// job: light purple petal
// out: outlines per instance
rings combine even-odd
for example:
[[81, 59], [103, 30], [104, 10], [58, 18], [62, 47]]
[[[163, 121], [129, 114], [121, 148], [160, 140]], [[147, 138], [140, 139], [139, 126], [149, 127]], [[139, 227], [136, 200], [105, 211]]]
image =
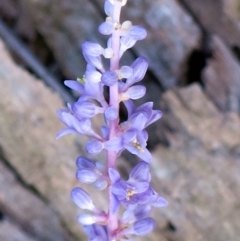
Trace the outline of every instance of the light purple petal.
[[74, 130], [69, 128], [64, 128], [66, 129], [63, 129], [57, 133], [56, 138], [57, 139], [58, 139], [65, 135], [70, 134], [78, 134], [78, 132]]
[[118, 183], [112, 186], [112, 193], [117, 197], [119, 201], [125, 200], [127, 195], [127, 186], [125, 182], [121, 181], [118, 181], [120, 182], [116, 182]]
[[119, 181], [121, 179], [120, 176], [120, 175], [117, 170], [113, 168], [109, 168], [108, 173], [109, 173], [109, 177], [111, 181], [111, 183], [112, 185]]
[[127, 184], [131, 186], [133, 190], [135, 190], [137, 194], [139, 194], [145, 192], [149, 187], [149, 182], [144, 182], [146, 181], [141, 182], [137, 182], [135, 181], [133, 182], [127, 182]]
[[118, 110], [114, 107], [111, 106], [109, 107], [105, 110], [105, 117], [109, 120], [113, 120], [117, 118], [118, 118]]
[[98, 179], [95, 183], [95, 187], [99, 190], [104, 190], [106, 187], [107, 189], [108, 183], [106, 179]]
[[104, 6], [104, 10], [106, 14], [107, 15], [111, 17], [112, 17], [113, 12], [113, 8], [114, 6], [107, 0], [106, 0]]
[[119, 200], [117, 199], [115, 195], [112, 194], [112, 195], [111, 199], [113, 203], [112, 202], [111, 209], [112, 214], [113, 213], [117, 213], [120, 207], [120, 203], [121, 204]]
[[153, 102], [148, 102], [146, 103], [145, 103], [137, 108], [136, 109], [134, 113], [144, 113], [147, 117], [149, 120], [151, 117], [153, 112], [152, 108], [153, 106]]
[[76, 173], [76, 177], [80, 182], [88, 184], [92, 183], [96, 181], [98, 176], [95, 172], [94, 170], [90, 169], [78, 169]]
[[125, 79], [129, 78], [133, 75], [133, 71], [132, 67], [128, 66], [122, 66], [120, 69], [120, 76]]
[[104, 72], [104, 68], [102, 63], [101, 58], [100, 56], [94, 57], [96, 56], [90, 56], [83, 52], [83, 54], [82, 52], [83, 56], [85, 59], [87, 63], [92, 65], [102, 72], [103, 70]]
[[86, 81], [90, 81], [94, 83], [97, 83], [101, 81], [101, 78], [102, 74], [94, 69], [95, 70], [87, 70], [85, 73], [85, 75]]
[[147, 144], [147, 139], [144, 137], [148, 137], [147, 132], [144, 130], [140, 132], [138, 132], [137, 137], [138, 142], [142, 148], [145, 148]]
[[147, 35], [147, 31], [141, 26], [132, 26], [128, 33], [131, 37], [137, 40], [141, 40], [145, 38]]
[[77, 187], [73, 189], [71, 193], [71, 197], [75, 204], [79, 207], [83, 209], [94, 210], [95, 208], [90, 197], [83, 189]]
[[121, 57], [124, 52], [128, 49], [134, 46], [137, 40], [128, 35], [124, 36], [123, 36], [120, 41], [121, 45], [120, 46], [120, 51], [119, 56]]
[[123, 136], [123, 141], [124, 145], [126, 145], [130, 143], [131, 143], [132, 146], [132, 143], [130, 142], [132, 142], [136, 139], [137, 131], [133, 130], [130, 130], [126, 132]]
[[99, 100], [103, 98], [103, 88], [101, 83], [94, 83], [90, 81], [89, 81], [85, 83], [85, 94], [90, 96], [95, 99]]
[[153, 230], [155, 226], [155, 223], [153, 219], [151, 218], [145, 218], [139, 221], [137, 221], [134, 223], [133, 230], [135, 235], [144, 236]]
[[102, 76], [101, 79], [102, 83], [108, 86], [111, 86], [117, 83], [118, 81], [118, 76], [116, 72], [117, 71], [108, 70], [110, 71], [106, 71]]
[[139, 57], [133, 62], [131, 66], [133, 69], [133, 78], [130, 79], [132, 80], [127, 80], [127, 83], [129, 86], [133, 84], [134, 83], [141, 81], [144, 77], [146, 73], [148, 67], [148, 63], [147, 59], [143, 57]]
[[107, 139], [109, 134], [109, 130], [108, 127], [104, 126], [100, 126], [102, 127], [100, 128], [103, 138]]
[[84, 85], [80, 83], [77, 81], [70, 80], [66, 80], [65, 82], [64, 80], [64, 84], [68, 87], [72, 89], [81, 94], [85, 93], [84, 92]]
[[101, 55], [103, 51], [103, 49], [100, 44], [91, 42], [89, 41], [87, 41], [82, 44], [82, 51], [87, 55], [93, 57], [97, 57]]
[[157, 200], [150, 204], [153, 206], [156, 207], [164, 207], [168, 205], [168, 201], [162, 197], [160, 196], [158, 196]]
[[108, 236], [106, 226], [101, 225], [97, 224], [92, 224], [94, 225], [84, 225], [83, 228], [84, 232], [88, 235], [89, 239], [89, 240], [94, 241], [109, 241], [108, 238]]
[[135, 117], [136, 118], [131, 119], [131, 129], [136, 129], [134, 130], [142, 131], [145, 127], [147, 120], [146, 116], [143, 116], [145, 115], [141, 113], [139, 114]]
[[152, 156], [150, 152], [149, 153], [148, 149], [144, 148], [144, 150], [139, 152], [138, 152], [137, 156], [144, 161], [148, 162], [149, 164], [152, 160]]
[[94, 131], [92, 129], [91, 125], [91, 121], [88, 119], [82, 119], [82, 120], [78, 122], [76, 126], [74, 124], [74, 127], [80, 134], [87, 135], [91, 136], [94, 135]]
[[118, 138], [112, 139], [108, 141], [107, 140], [104, 144], [105, 149], [112, 151], [116, 151], [117, 152], [121, 150], [122, 149], [123, 149], [122, 139], [120, 137]]
[[159, 110], [153, 110], [153, 113], [151, 117], [148, 121], [146, 126], [149, 126], [150, 125], [162, 117], [162, 112]]
[[113, 28], [113, 23], [109, 22], [104, 22], [99, 26], [98, 30], [101, 34], [105, 35], [109, 35], [112, 34], [114, 27]]
[[134, 86], [133, 86], [129, 88], [128, 89], [124, 94], [123, 92], [123, 96], [129, 99], [133, 99], [134, 100], [142, 98], [145, 95], [146, 91], [146, 87], [141, 85], [136, 85]]
[[128, 117], [130, 117], [135, 109], [134, 103], [130, 100], [125, 101], [123, 102], [126, 108], [128, 113]]
[[130, 180], [132, 179], [138, 181], [142, 181], [149, 182], [150, 180], [150, 175], [149, 164], [143, 161], [140, 162], [134, 167], [130, 173]]
[[84, 225], [90, 225], [96, 223], [101, 223], [106, 222], [107, 218], [107, 216], [102, 214], [101, 215], [95, 214], [83, 213], [85, 214], [80, 214], [78, 217], [78, 222], [79, 222]]
[[86, 168], [95, 169], [96, 167], [96, 162], [89, 159], [83, 156], [79, 156], [76, 161], [76, 164], [78, 168]]
[[89, 101], [77, 101], [72, 105], [72, 109], [73, 113], [78, 119], [85, 118], [91, 118], [97, 114], [98, 112], [98, 107], [93, 103]]
[[103, 143], [97, 140], [93, 139], [94, 140], [90, 140], [86, 145], [86, 150], [89, 154], [93, 155], [97, 155], [98, 154], [102, 151], [103, 147]]
[[152, 209], [153, 208], [149, 205], [138, 205], [136, 209], [134, 209], [134, 215], [136, 219], [136, 220], [140, 220], [148, 216], [148, 215]]

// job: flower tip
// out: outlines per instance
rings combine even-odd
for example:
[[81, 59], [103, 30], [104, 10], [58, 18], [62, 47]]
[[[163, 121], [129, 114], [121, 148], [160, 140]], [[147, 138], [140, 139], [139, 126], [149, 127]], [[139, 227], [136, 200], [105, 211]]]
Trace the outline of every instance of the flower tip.
[[77, 187], [73, 189], [71, 193], [71, 197], [74, 202], [79, 208], [84, 209], [91, 210], [95, 210], [95, 206], [94, 206], [90, 197], [87, 192], [86, 192], [82, 189], [78, 187]]

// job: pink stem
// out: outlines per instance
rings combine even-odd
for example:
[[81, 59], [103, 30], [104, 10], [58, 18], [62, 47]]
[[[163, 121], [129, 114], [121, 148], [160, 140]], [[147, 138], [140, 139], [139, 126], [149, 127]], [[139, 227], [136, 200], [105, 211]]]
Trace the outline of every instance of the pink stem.
[[[112, 35], [112, 47], [114, 55], [113, 56], [110, 60], [110, 69], [113, 70], [118, 70], [119, 68], [119, 56], [120, 40], [120, 36], [119, 29], [114, 29]], [[117, 214], [112, 213], [112, 208], [114, 201], [111, 199], [113, 198], [111, 194], [111, 186], [108, 187], [109, 200], [108, 223], [109, 240], [112, 240], [112, 236], [114, 236], [114, 234], [118, 227], [118, 219]], [[118, 83], [114, 84], [116, 85], [111, 86], [109, 92], [110, 98], [109, 105], [115, 107], [119, 112], [119, 102]], [[115, 23], [120, 23], [121, 2], [117, 1], [115, 1], [113, 13], [113, 22]], [[109, 127], [109, 140], [115, 138], [118, 126], [119, 120], [118, 118], [110, 122]], [[108, 168], [116, 168], [116, 164], [117, 154], [115, 151], [107, 151], [108, 164]]]

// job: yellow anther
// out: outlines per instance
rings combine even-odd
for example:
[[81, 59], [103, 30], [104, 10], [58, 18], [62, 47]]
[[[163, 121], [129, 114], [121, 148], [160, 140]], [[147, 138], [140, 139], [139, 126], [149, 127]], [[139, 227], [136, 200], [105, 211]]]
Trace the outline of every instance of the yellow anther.
[[114, 22], [113, 26], [115, 30], [117, 30], [121, 28], [121, 24], [117, 22]]
[[142, 152], [144, 151], [139, 142], [135, 139], [132, 143], [135, 148]]
[[129, 190], [127, 191], [126, 200], [128, 200], [129, 201], [131, 197], [137, 193], [136, 190]]
[[77, 81], [83, 84], [86, 82], [86, 79], [84, 74], [82, 78], [77, 78]]

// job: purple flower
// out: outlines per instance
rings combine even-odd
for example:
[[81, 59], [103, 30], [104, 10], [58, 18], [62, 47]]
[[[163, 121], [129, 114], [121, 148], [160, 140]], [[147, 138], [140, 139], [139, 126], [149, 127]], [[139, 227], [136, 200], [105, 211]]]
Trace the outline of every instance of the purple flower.
[[58, 139], [63, 136], [67, 134], [80, 134], [89, 136], [101, 139], [101, 137], [93, 131], [92, 127], [91, 126], [91, 121], [88, 119], [82, 119], [80, 120], [66, 110], [59, 110], [58, 113], [58, 115], [61, 120], [61, 121], [68, 127], [62, 130], [58, 133], [56, 138]]
[[117, 118], [118, 118], [118, 110], [114, 107], [108, 107], [105, 111], [105, 113], [104, 113], [107, 120], [113, 120]]
[[116, 72], [111, 70], [108, 71], [107, 71], [102, 75], [101, 79], [102, 83], [108, 86], [111, 86], [117, 83], [118, 81], [118, 76]]
[[91, 198], [89, 196], [83, 189], [77, 187], [72, 190], [71, 195], [72, 199], [76, 205], [82, 209], [86, 209], [88, 210], [95, 211], [97, 210], [93, 204]]
[[153, 230], [155, 226], [155, 223], [153, 219], [148, 217], [141, 220], [136, 221], [133, 225], [134, 226], [129, 227], [125, 229], [120, 232], [121, 235], [125, 235], [134, 234], [140, 236], [144, 236]]
[[84, 231], [88, 236], [88, 240], [91, 241], [109, 241], [108, 236], [108, 234], [106, 226], [101, 225], [97, 224], [93, 224], [91, 225], [86, 225], [83, 227]]
[[97, 223], [105, 223], [107, 220], [107, 215], [103, 214], [104, 213], [99, 214], [95, 214], [83, 213], [78, 216], [78, 222], [79, 222], [84, 225], [89, 225]]
[[126, 50], [134, 46], [137, 41], [140, 40], [144, 39], [147, 35], [147, 33], [145, 29], [143, 27], [139, 26], [132, 26], [126, 34], [126, 35], [123, 36], [120, 41], [120, 51], [119, 56], [121, 57]]
[[98, 83], [102, 80], [101, 79], [102, 74], [93, 67], [94, 66], [88, 65], [86, 70], [85, 75], [86, 81], [90, 81], [92, 83]]
[[109, 177], [111, 182], [113, 195], [117, 198], [118, 201], [126, 206], [131, 205], [141, 204], [141, 194], [145, 192], [149, 189], [150, 174], [149, 173], [149, 167], [147, 163], [142, 161], [137, 164], [133, 169], [130, 174], [130, 177], [128, 181], [124, 181], [122, 180], [118, 171], [112, 168], [109, 169]]
[[113, 195], [115, 195], [118, 201], [128, 207], [132, 205], [147, 205], [154, 206], [163, 207], [167, 205], [167, 201], [163, 198], [159, 196], [155, 190], [149, 185], [151, 178], [149, 168], [149, 164], [143, 161], [141, 161], [134, 167], [130, 173], [128, 181], [123, 181], [121, 178], [119, 173], [114, 169], [109, 168], [109, 177], [111, 182]]
[[[104, 10], [107, 15], [106, 21], [99, 26], [99, 32], [105, 35], [110, 35], [107, 42], [107, 47], [103, 48], [100, 44], [87, 41], [82, 44], [82, 53], [87, 63], [86, 70], [82, 77], [75, 81], [71, 80], [65, 81], [65, 85], [81, 95], [75, 103], [68, 104], [68, 110], [62, 110], [58, 112], [59, 117], [66, 127], [57, 134], [58, 138], [66, 134], [73, 133], [88, 135], [91, 139], [85, 145], [86, 152], [91, 155], [96, 155], [104, 150], [107, 157], [106, 166], [101, 163], [82, 156], [78, 157], [76, 161], [77, 168], [76, 177], [82, 183], [95, 185], [97, 189], [102, 190], [107, 187], [109, 204], [108, 209], [108, 214], [96, 208], [87, 192], [78, 187], [74, 188], [70, 194], [77, 207], [91, 211], [78, 215], [78, 221], [83, 225], [89, 241], [130, 241], [128, 235], [137, 235], [142, 236], [152, 231], [155, 225], [154, 221], [148, 216], [153, 207], [163, 207], [167, 205], [167, 201], [156, 192], [150, 185], [151, 177], [148, 163], [152, 160], [151, 153], [146, 149], [148, 137], [145, 128], [162, 116], [161, 112], [153, 109], [153, 102], [148, 102], [136, 108], [131, 100], [135, 100], [144, 96], [147, 88], [137, 83], [143, 79], [148, 67], [148, 61], [143, 57], [139, 57], [129, 66], [120, 66], [120, 60], [124, 52], [133, 46], [136, 42], [145, 38], [147, 34], [146, 30], [140, 26], [133, 26], [131, 21], [120, 22], [121, 7], [125, 5], [128, 0], [105, 0]], [[128, 180], [123, 180], [116, 168], [116, 159], [125, 149], [141, 159], [130, 173]], [[97, 134], [91, 127], [91, 118], [98, 114], [102, 114], [106, 124], [100, 128], [101, 135]], [[122, 123], [119, 114], [119, 105], [122, 100], [128, 112], [128, 119]], [[117, 215], [121, 204], [126, 208], [121, 219]], [[105, 66], [109, 61], [110, 67], [105, 70]], [[104, 98], [106, 93], [109, 98]]]
[[98, 101], [103, 105], [101, 106], [105, 106], [107, 105], [103, 95], [103, 86], [100, 82], [96, 83], [92, 82], [88, 79], [87, 78], [84, 84], [77, 82], [79, 81], [69, 80], [64, 82], [65, 85], [72, 89], [81, 94], [81, 96], [79, 100], [83, 100], [93, 99]]
[[84, 57], [88, 64], [89, 64], [93, 66], [102, 72], [104, 71], [104, 68], [102, 63], [101, 56], [99, 56], [103, 53], [103, 49], [99, 44], [90, 42], [84, 42], [82, 45], [82, 53]]
[[153, 102], [148, 102], [136, 108], [131, 100], [127, 100], [129, 101], [125, 101], [124, 104], [127, 110], [129, 116], [127, 121], [122, 123], [121, 126], [124, 130], [127, 129], [132, 128], [130, 127], [134, 124], [133, 123], [139, 124], [136, 121], [139, 115], [144, 115], [145, 120], [142, 123], [141, 128], [137, 128], [140, 129], [144, 129], [145, 128], [162, 117], [162, 112], [158, 110], [154, 110], [152, 109], [153, 105]]
[[146, 73], [148, 66], [148, 61], [143, 57], [139, 57], [132, 63], [131, 67], [133, 71], [133, 73], [126, 81], [126, 83], [124, 87], [123, 91], [125, 91], [132, 85], [142, 80], [144, 77]]
[[126, 224], [132, 223], [138, 220], [140, 220], [148, 216], [148, 215], [152, 209], [153, 208], [149, 205], [131, 205], [133, 206], [129, 206], [123, 214], [121, 221], [121, 223]]
[[138, 99], [142, 98], [145, 95], [146, 91], [146, 87], [141, 85], [136, 85], [134, 86], [133, 86], [127, 89], [125, 92], [121, 93], [120, 94], [120, 99], [121, 101], [125, 101], [131, 99], [135, 100]]
[[125, 149], [126, 149], [133, 154], [136, 155], [143, 160], [147, 162], [151, 162], [152, 158], [151, 154], [146, 148], [148, 136], [146, 131], [142, 130], [145, 125], [144, 116], [140, 114], [136, 120], [134, 124], [132, 124], [131, 129], [127, 130], [127, 131], [122, 133], [119, 137], [105, 142], [104, 146], [107, 150], [111, 150], [119, 152], [119, 153]]
[[73, 104], [72, 104], [71, 108], [74, 116], [75, 116], [79, 119], [87, 118], [91, 118], [97, 114], [99, 113], [103, 113], [104, 109], [97, 106], [93, 103], [89, 101], [78, 101]]
[[100, 190], [102, 190], [106, 188], [108, 183], [107, 182], [107, 178], [105, 174], [106, 170], [105, 171], [105, 167], [101, 162], [95, 161], [93, 161], [85, 157], [81, 156], [77, 159], [76, 163], [79, 169], [78, 169], [76, 173], [76, 177], [80, 182], [89, 184], [94, 183], [95, 183], [95, 186]]
[[86, 145], [86, 150], [89, 154], [93, 155], [97, 155], [98, 154], [103, 150], [104, 146], [102, 142], [95, 139], [93, 139], [89, 141], [88, 142]]

